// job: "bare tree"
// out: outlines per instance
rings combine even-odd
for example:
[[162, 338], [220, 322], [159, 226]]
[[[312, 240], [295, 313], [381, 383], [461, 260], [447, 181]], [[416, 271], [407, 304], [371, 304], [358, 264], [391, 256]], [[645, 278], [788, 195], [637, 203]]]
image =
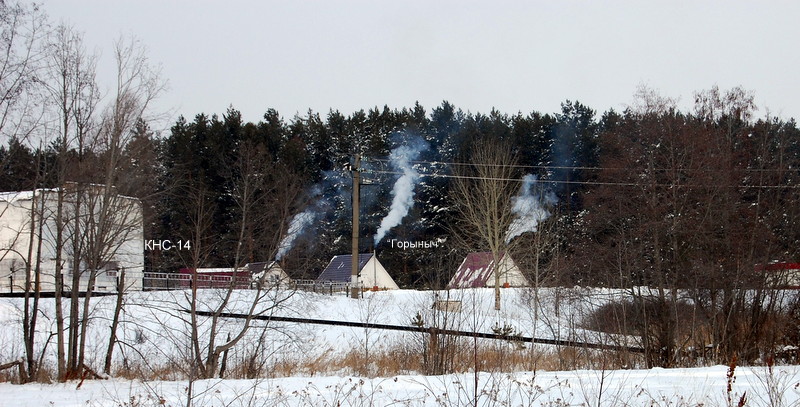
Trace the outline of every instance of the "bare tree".
[[[517, 161], [509, 146], [498, 140], [483, 140], [476, 143], [472, 155], [470, 165], [456, 168], [454, 172], [456, 178], [452, 184], [451, 196], [457, 208], [459, 219], [454, 235], [464, 247], [492, 252], [493, 263], [498, 266], [504, 253], [508, 251], [510, 244], [506, 241], [509, 228], [514, 220], [515, 216], [512, 211], [512, 199], [519, 187], [519, 179], [515, 165]], [[495, 309], [500, 310], [500, 291], [502, 272], [496, 265], [494, 282], [495, 296]]]
[[[41, 128], [42, 108], [37, 77], [42, 69], [44, 52], [43, 41], [48, 28], [46, 16], [36, 5], [19, 3], [15, 1], [0, 1], [0, 139], [12, 138], [21, 143], [32, 143], [30, 136]], [[0, 263], [5, 264], [7, 256], [21, 261], [24, 274], [23, 333], [25, 352], [25, 360], [22, 381], [35, 380], [38, 369], [35, 342], [40, 294], [40, 267], [41, 239], [35, 238], [41, 235], [41, 219], [44, 215], [42, 200], [33, 195], [30, 204], [27, 231], [24, 226], [10, 242], [3, 242]], [[15, 251], [16, 245], [26, 239], [28, 244], [25, 252]], [[37, 171], [31, 185], [32, 189], [37, 186], [41, 174]], [[0, 218], [7, 217], [6, 208], [0, 214]], [[0, 165], [6, 165], [5, 160], [0, 160]], [[12, 279], [15, 272], [12, 265]], [[37, 221], [40, 228], [36, 229]]]
[[[697, 116], [688, 116], [674, 110], [629, 112], [601, 136], [605, 148], [598, 180], [605, 185], [594, 186], [586, 201], [588, 210], [582, 219], [588, 230], [571, 261], [581, 271], [578, 280], [590, 284], [605, 284], [627, 288], [633, 300], [616, 308], [623, 313], [616, 321], [624, 330], [632, 329], [640, 336], [648, 364], [667, 366], [678, 363], [685, 349], [704, 349], [708, 344], [713, 353], [705, 355], [726, 363], [735, 354], [749, 361], [755, 360], [774, 330], [766, 327], [780, 317], [779, 299], [754, 267], [784, 256], [782, 225], [791, 209], [786, 207], [786, 195], [792, 193], [791, 176], [783, 159], [786, 146], [774, 127], [764, 126], [756, 131], [748, 121], [752, 113], [752, 96], [738, 88], [725, 93], [714, 90], [698, 94]], [[660, 106], [657, 101], [643, 105]]]
[[37, 127], [41, 105], [37, 97], [38, 79], [45, 54], [43, 43], [48, 27], [45, 14], [34, 4], [21, 4], [15, 1], [2, 1], [0, 5], [0, 74], [0, 136], [15, 137], [21, 140], [27, 140], [27, 136]]
[[[95, 80], [96, 56], [86, 52], [82, 36], [69, 26], [61, 25], [52, 31], [48, 39], [47, 56], [48, 67], [42, 77], [53, 126], [58, 128], [57, 138], [53, 141], [57, 149], [57, 160], [54, 179], [57, 186], [56, 201], [50, 233], [54, 239], [52, 250], [55, 256], [55, 266], [54, 270], [57, 336], [58, 375], [61, 380], [77, 374], [78, 314], [80, 275], [81, 232], [78, 225], [82, 194], [73, 194], [74, 201], [69, 203], [70, 211], [67, 211], [65, 184], [69, 181], [79, 180], [82, 175], [83, 160], [94, 123], [94, 116], [99, 100], [99, 93]], [[64, 337], [64, 318], [62, 304], [62, 294], [68, 286], [72, 289], [69, 311], [68, 338]], [[69, 286], [64, 280], [65, 265], [67, 270], [72, 270], [72, 280]], [[70, 265], [65, 262], [69, 257]]]
[[[4, 240], [0, 244], [0, 263], [4, 268], [8, 267], [10, 271], [8, 284], [11, 292], [18, 288], [23, 294], [22, 327], [24, 351], [24, 359], [20, 367], [20, 381], [25, 382], [36, 379], [39, 368], [40, 352], [36, 345], [37, 320], [40, 312], [39, 303], [41, 296], [41, 262], [42, 240], [38, 238], [41, 234], [44, 214], [44, 200], [42, 194], [35, 191], [31, 193], [12, 193], [2, 199], [1, 210], [4, 222], [0, 230]], [[20, 272], [25, 273], [20, 284]]]
[[[208, 234], [210, 229], [213, 203], [207, 199], [208, 194], [198, 190], [191, 205], [195, 210], [191, 217], [194, 225], [192, 256], [195, 280], [191, 290], [186, 294], [189, 305], [189, 315], [186, 322], [190, 331], [191, 366], [190, 378], [210, 378], [220, 374], [223, 355], [238, 344], [251, 330], [255, 315], [268, 315], [281, 308], [282, 304], [290, 298], [294, 292], [266, 280], [266, 273], [252, 283], [252, 290], [237, 292], [239, 288], [233, 278], [227, 287], [213, 291], [212, 300], [202, 295], [196, 282], [197, 268], [202, 266], [215, 241]], [[235, 249], [232, 271], [242, 270], [247, 258], [245, 254], [251, 238], [265, 247], [272, 258], [277, 252], [296, 204], [303, 194], [301, 179], [284, 168], [282, 164], [273, 162], [262, 146], [245, 142], [239, 148], [239, 155], [229, 176], [234, 177], [233, 195], [237, 204], [236, 243], [230, 246]], [[235, 326], [226, 323], [222, 313], [233, 311], [242, 312], [248, 316]], [[241, 302], [241, 297], [246, 297], [246, 303]]]
[[[117, 71], [117, 82], [105, 109], [100, 108], [103, 99], [95, 79], [97, 56], [86, 51], [82, 36], [70, 27], [61, 25], [52, 32], [47, 53], [49, 66], [43, 80], [52, 110], [51, 116], [60, 130], [54, 144], [57, 148], [57, 163], [54, 177], [57, 195], [51, 230], [55, 259], [57, 344], [59, 375], [61, 379], [79, 376], [83, 370], [90, 301], [99, 272], [106, 270], [123, 249], [129, 240], [141, 240], [142, 207], [140, 203], [128, 196], [139, 195], [136, 186], [127, 181], [121, 172], [124, 151], [134, 133], [134, 128], [148, 110], [150, 103], [165, 87], [159, 73], [149, 62], [143, 46], [135, 40], [120, 39], [116, 44], [114, 54]], [[69, 320], [65, 330], [61, 294], [69, 288]], [[68, 271], [71, 277], [68, 283], [64, 281], [64, 270]], [[113, 351], [113, 338], [107, 354], [109, 361]]]
[[[520, 237], [521, 241], [517, 244], [514, 258], [516, 263], [522, 268], [528, 271], [529, 281], [531, 285], [525, 297], [526, 302], [532, 313], [531, 317], [534, 322], [532, 336], [536, 337], [538, 332], [536, 331], [537, 325], [536, 321], [540, 321], [540, 309], [541, 305], [540, 292], [541, 287], [554, 286], [561, 283], [557, 275], [558, 271], [558, 264], [549, 264], [556, 257], [561, 234], [559, 216], [553, 214], [547, 218], [538, 223], [536, 231]], [[548, 210], [555, 210], [555, 208], [548, 208]], [[539, 188], [542, 188], [540, 183]]]
[[[88, 313], [89, 298], [97, 272], [127, 247], [126, 242], [133, 240], [142, 241], [143, 209], [140, 202], [134, 202], [120, 194], [139, 195], [141, 186], [124, 181], [129, 177], [119, 171], [124, 168], [123, 161], [138, 158], [126, 156], [125, 150], [135, 133], [136, 127], [144, 118], [152, 102], [164, 89], [166, 85], [159, 72], [148, 60], [145, 48], [135, 39], [120, 39], [115, 43], [114, 53], [117, 71], [117, 81], [113, 99], [106, 110], [103, 121], [95, 138], [95, 150], [99, 152], [105, 162], [104, 171], [97, 176], [105, 186], [102, 195], [93, 200], [90, 206], [87, 228], [91, 231], [87, 244], [86, 264], [90, 272], [89, 285], [84, 303], [84, 313]], [[120, 312], [123, 304], [122, 297], [127, 288], [124, 284], [125, 268], [120, 271], [120, 281], [117, 290], [118, 296], [112, 321], [110, 338], [106, 353], [104, 372], [110, 373]], [[81, 347], [85, 348], [86, 323], [84, 318]]]

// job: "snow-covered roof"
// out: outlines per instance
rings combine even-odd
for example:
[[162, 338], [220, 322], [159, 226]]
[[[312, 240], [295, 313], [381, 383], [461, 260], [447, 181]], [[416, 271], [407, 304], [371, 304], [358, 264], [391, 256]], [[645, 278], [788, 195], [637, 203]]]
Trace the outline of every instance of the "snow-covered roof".
[[268, 262], [254, 262], [246, 264], [246, 268], [253, 274], [261, 273], [265, 271], [274, 271], [279, 272], [285, 274], [284, 270], [281, 266], [279, 262], [275, 261]]
[[[223, 267], [221, 268], [196, 268], [196, 272], [200, 274], [223, 273], [233, 273], [235, 268], [229, 267]], [[190, 273], [194, 270], [191, 268], [183, 268], [179, 271], [182, 273]]]
[[[0, 201], [10, 202], [14, 202], [22, 200], [31, 200], [34, 196], [34, 194], [40, 194], [44, 192], [49, 192], [53, 193], [58, 191], [58, 188], [42, 188], [31, 191], [20, 191], [0, 192]], [[125, 199], [137, 200], [138, 202], [139, 199], [135, 197], [123, 195], [117, 195], [117, 197]], [[101, 188], [104, 186], [101, 184], [86, 184], [89, 186], [97, 188]]]
[[[448, 285], [452, 287], [459, 287], [463, 288], [470, 287], [486, 287], [489, 278], [493, 275], [494, 266], [495, 266], [492, 252], [474, 252], [467, 255]], [[504, 254], [500, 254], [501, 260]]]
[[14, 191], [12, 192], [0, 192], [0, 200], [8, 202], [13, 202], [21, 200], [31, 200], [34, 195], [34, 191]]

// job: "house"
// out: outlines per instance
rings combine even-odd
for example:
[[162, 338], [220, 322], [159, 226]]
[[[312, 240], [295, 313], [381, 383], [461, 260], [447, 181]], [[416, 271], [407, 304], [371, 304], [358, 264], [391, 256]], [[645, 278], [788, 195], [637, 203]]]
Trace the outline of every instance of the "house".
[[[120, 195], [102, 185], [90, 184], [68, 184], [62, 188], [0, 193], [0, 291], [10, 292], [23, 291], [28, 279], [33, 290], [37, 268], [39, 269], [39, 292], [55, 292], [56, 260], [60, 258], [64, 290], [70, 290], [76, 280], [80, 292], [87, 291], [91, 274], [95, 277], [92, 289], [98, 292], [116, 292], [118, 271], [126, 271], [125, 290], [142, 290], [144, 247], [142, 205], [139, 199]], [[81, 236], [77, 242], [73, 236]], [[76, 257], [76, 248], [81, 248]], [[56, 252], [60, 246], [60, 257]]]
[[495, 287], [495, 272], [499, 273], [500, 277], [499, 281], [501, 286], [507, 286], [516, 287], [529, 285], [528, 281], [510, 256], [502, 252], [497, 268], [491, 252], [474, 252], [467, 255], [448, 284], [449, 288]]
[[264, 285], [271, 286], [288, 283], [291, 279], [285, 271], [277, 261], [273, 261], [271, 262], [262, 262], [248, 263], [246, 266], [253, 280], [258, 281], [263, 277]]
[[[289, 276], [280, 265], [275, 261], [270, 262], [263, 262], [249, 263], [235, 270], [231, 267], [223, 268], [196, 268], [196, 279], [198, 288], [230, 288], [241, 289], [254, 288], [259, 279], [264, 276], [264, 286], [269, 287], [290, 281]], [[194, 268], [183, 268], [179, 270], [177, 278], [180, 281], [179, 288], [190, 288], [195, 277]]]
[[[362, 287], [368, 288], [377, 287], [383, 289], [400, 289], [373, 253], [358, 254], [358, 280]], [[333, 257], [329, 263], [316, 280], [318, 282], [326, 282], [351, 283], [352, 265], [352, 255], [339, 255]]]
[[800, 288], [800, 263], [774, 262], [766, 265], [760, 264], [755, 266], [755, 271], [765, 273], [766, 281], [768, 285], [775, 288], [792, 289], [796, 289]]

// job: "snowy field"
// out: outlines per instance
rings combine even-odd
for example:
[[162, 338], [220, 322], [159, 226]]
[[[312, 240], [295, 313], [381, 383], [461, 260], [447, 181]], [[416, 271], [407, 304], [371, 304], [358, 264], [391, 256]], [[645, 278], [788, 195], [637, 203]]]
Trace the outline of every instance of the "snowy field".
[[[426, 327], [435, 325], [440, 328], [491, 333], [495, 327], [510, 327], [516, 335], [555, 339], [609, 342], [608, 335], [580, 328], [580, 320], [594, 308], [624, 294], [610, 290], [552, 289], [540, 290], [537, 302], [528, 289], [503, 289], [501, 311], [494, 311], [493, 289], [468, 289], [445, 292], [406, 290], [367, 292], [362, 300], [353, 300], [341, 294], [332, 296], [312, 293], [273, 291], [258, 304], [258, 311], [266, 315], [411, 326], [411, 321], [419, 317]], [[116, 354], [117, 362], [129, 366], [143, 365], [157, 371], [159, 363], [180, 363], [190, 353], [189, 316], [180, 310], [189, 309], [189, 291], [161, 291], [157, 292], [135, 292], [126, 296], [124, 313], [117, 335], [122, 344]], [[230, 357], [233, 361], [244, 360], [256, 351], [273, 361], [292, 360], [300, 355], [305, 358], [341, 354], [360, 348], [378, 351], [420, 340], [425, 334], [360, 328], [256, 321], [240, 344], [231, 351]], [[115, 297], [99, 297], [93, 299], [87, 348], [88, 365], [100, 369], [110, 333]], [[0, 343], [6, 344], [0, 351], [0, 362], [15, 360], [23, 354], [21, 330], [22, 299], [1, 298], [0, 303]], [[54, 363], [54, 305], [52, 299], [44, 299], [37, 329], [39, 349], [48, 348], [44, 361]], [[235, 291], [226, 312], [246, 312], [252, 300], [253, 290]], [[219, 302], [224, 290], [200, 289], [197, 310], [212, 310]], [[447, 312], [432, 310], [435, 299], [460, 300], [461, 312]], [[225, 319], [217, 331], [221, 335], [237, 332], [243, 322]], [[209, 325], [207, 319], [200, 318], [201, 343], [207, 343]]]
[[[498, 374], [478, 374], [478, 406], [736, 406], [744, 394], [747, 406], [793, 406], [799, 403], [798, 382], [800, 370], [796, 367], [775, 367], [771, 373], [765, 368], [738, 368], [729, 394], [726, 366], [717, 366], [708, 368], [553, 372]], [[262, 380], [206, 380], [193, 383], [193, 406], [461, 406], [474, 405], [475, 383], [473, 374], [438, 376], [404, 376], [370, 379], [354, 377], [296, 377]], [[116, 380], [86, 381], [77, 390], [77, 383], [12, 385], [0, 383], [0, 404], [18, 407], [61, 406], [65, 407], [112, 406], [187, 406], [188, 381], [168, 381], [142, 382]]]
[[[408, 405], [457, 406], [474, 404], [476, 391], [479, 406], [615, 406], [619, 405], [692, 406], [735, 406], [744, 394], [750, 406], [799, 405], [800, 368], [794, 367], [738, 367], [729, 393], [726, 365], [688, 369], [542, 371], [509, 373], [467, 373], [428, 377], [415, 372], [389, 377], [360, 376], [349, 370], [297, 371], [288, 377], [272, 374], [258, 380], [204, 380], [190, 383], [185, 369], [190, 356], [189, 316], [180, 310], [189, 308], [189, 293], [185, 291], [131, 293], [126, 297], [124, 315], [118, 333], [121, 342], [115, 354], [115, 367], [150, 372], [160, 380], [132, 381], [119, 378], [59, 384], [0, 384], [0, 406], [185, 406], [190, 397], [194, 406], [267, 406]], [[635, 338], [620, 338], [584, 329], [581, 321], [596, 308], [625, 295], [610, 289], [542, 289], [535, 297], [530, 289], [502, 289], [502, 309], [495, 312], [492, 289], [477, 289], [434, 292], [407, 290], [368, 293], [360, 300], [311, 293], [275, 291], [257, 303], [258, 310], [268, 315], [410, 326], [413, 319], [442, 328], [492, 333], [495, 327], [510, 327], [516, 335], [637, 345]], [[231, 367], [255, 358], [270, 370], [269, 366], [352, 352], [376, 352], [423, 341], [426, 334], [345, 327], [257, 321], [228, 357]], [[0, 364], [17, 359], [24, 353], [20, 327], [22, 299], [2, 298], [0, 302]], [[87, 365], [101, 371], [115, 297], [94, 298], [91, 315]], [[37, 331], [37, 343], [45, 364], [54, 365], [54, 311], [52, 299], [42, 300], [42, 311]], [[252, 300], [253, 290], [236, 291], [226, 312], [245, 312]], [[199, 290], [198, 310], [211, 309], [220, 301], [222, 290]], [[431, 308], [436, 299], [460, 300], [461, 312], [437, 311]], [[237, 332], [243, 324], [238, 320], [225, 320], [217, 330], [218, 336]], [[207, 319], [200, 319], [201, 347], [208, 344], [210, 326]], [[525, 351], [548, 348], [542, 344], [532, 349], [529, 344]]]

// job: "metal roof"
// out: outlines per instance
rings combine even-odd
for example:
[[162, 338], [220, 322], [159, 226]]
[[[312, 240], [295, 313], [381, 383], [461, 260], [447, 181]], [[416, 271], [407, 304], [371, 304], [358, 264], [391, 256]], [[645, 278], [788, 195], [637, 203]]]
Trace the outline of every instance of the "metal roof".
[[[470, 287], [485, 287], [495, 268], [493, 256], [492, 252], [474, 252], [468, 254], [451, 280], [448, 286], [453, 287], [465, 288]], [[505, 253], [500, 253], [500, 259], [501, 261]]]
[[[333, 257], [326, 268], [322, 272], [317, 279], [317, 281], [324, 281], [347, 282], [351, 282], [352, 266], [352, 255], [339, 255]], [[358, 264], [359, 273], [361, 272], [373, 255], [372, 253], [358, 254], [359, 266]]]

